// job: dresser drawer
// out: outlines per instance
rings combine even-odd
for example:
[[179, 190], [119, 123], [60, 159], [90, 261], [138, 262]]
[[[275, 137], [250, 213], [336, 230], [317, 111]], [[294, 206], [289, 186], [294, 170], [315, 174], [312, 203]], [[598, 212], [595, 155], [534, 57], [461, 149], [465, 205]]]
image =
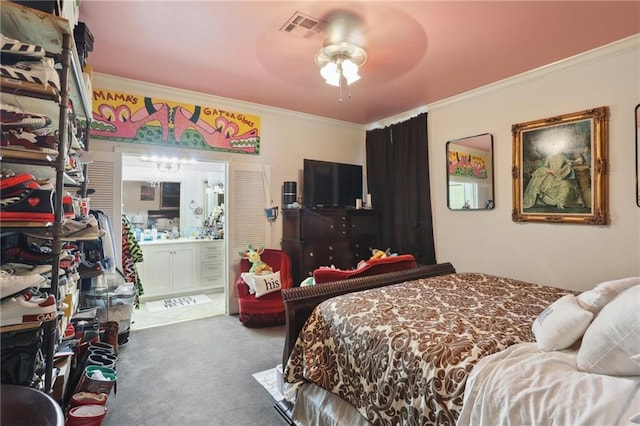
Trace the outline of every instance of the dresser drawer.
[[348, 227], [346, 215], [338, 213], [332, 211], [328, 212], [322, 211], [313, 211], [309, 212], [305, 212], [303, 220], [301, 224], [301, 235], [302, 239], [322, 239], [343, 238], [347, 236], [348, 232]]
[[209, 253], [201, 252], [200, 258], [202, 263], [207, 262], [222, 262], [224, 259], [224, 252], [218, 253], [213, 252]]
[[216, 277], [220, 276], [223, 272], [223, 265], [220, 263], [203, 263], [201, 266], [201, 278]]
[[224, 245], [222, 244], [205, 244], [200, 247], [201, 253], [224, 253]]

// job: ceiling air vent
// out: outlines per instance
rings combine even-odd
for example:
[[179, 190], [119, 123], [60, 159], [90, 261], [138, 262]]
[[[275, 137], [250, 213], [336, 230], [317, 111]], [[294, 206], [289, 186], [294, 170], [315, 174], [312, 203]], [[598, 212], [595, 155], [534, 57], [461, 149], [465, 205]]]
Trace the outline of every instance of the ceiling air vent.
[[316, 18], [311, 17], [299, 12], [295, 12], [289, 20], [281, 27], [280, 31], [286, 32], [301, 38], [311, 39], [322, 36], [322, 34], [327, 24], [327, 23]]

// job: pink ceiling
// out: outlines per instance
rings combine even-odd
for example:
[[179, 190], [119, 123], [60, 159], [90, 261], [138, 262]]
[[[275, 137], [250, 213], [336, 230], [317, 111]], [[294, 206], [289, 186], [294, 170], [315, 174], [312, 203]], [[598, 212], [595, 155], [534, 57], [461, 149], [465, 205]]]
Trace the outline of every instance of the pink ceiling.
[[[371, 123], [607, 44], [640, 32], [640, 1], [431, 1], [389, 2], [348, 1], [339, 3], [299, 1], [113, 1], [83, 0], [80, 9], [80, 20], [86, 23], [95, 37], [94, 49], [87, 58], [96, 72], [363, 124]], [[278, 30], [296, 11], [320, 19], [336, 9], [349, 9], [363, 19], [363, 45], [369, 57], [361, 70], [362, 79], [351, 86], [352, 97], [339, 102], [339, 89], [324, 83], [314, 62], [315, 53], [321, 48], [324, 38], [304, 39]]]

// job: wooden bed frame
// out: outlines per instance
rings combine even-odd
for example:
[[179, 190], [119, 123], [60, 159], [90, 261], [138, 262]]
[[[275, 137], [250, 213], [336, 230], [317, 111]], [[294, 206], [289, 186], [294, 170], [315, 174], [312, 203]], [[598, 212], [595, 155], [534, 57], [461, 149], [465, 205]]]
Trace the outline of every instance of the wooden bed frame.
[[[285, 342], [282, 361], [283, 371], [287, 363], [298, 336], [314, 308], [322, 302], [333, 297], [349, 293], [381, 287], [417, 279], [449, 274], [456, 272], [451, 262], [431, 265], [419, 265], [415, 268], [393, 272], [349, 279], [310, 286], [289, 288], [281, 291], [284, 302], [286, 319]], [[293, 409], [292, 404], [285, 400], [275, 403], [275, 408], [288, 424], [293, 425], [291, 413]]]

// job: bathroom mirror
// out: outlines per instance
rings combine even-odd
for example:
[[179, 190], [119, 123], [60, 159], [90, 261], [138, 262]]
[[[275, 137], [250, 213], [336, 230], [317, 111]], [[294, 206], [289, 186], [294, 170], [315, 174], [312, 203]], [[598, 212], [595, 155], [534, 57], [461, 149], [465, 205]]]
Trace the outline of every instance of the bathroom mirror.
[[449, 141], [446, 145], [447, 169], [447, 204], [450, 210], [480, 210], [493, 209], [495, 204], [494, 193], [493, 154], [493, 136], [488, 133]]
[[223, 231], [225, 218], [224, 193], [224, 185], [223, 181], [214, 178], [210, 178], [204, 182], [204, 197], [205, 201], [204, 210], [205, 212], [203, 224], [203, 234], [211, 238], [223, 238]]
[[219, 215], [224, 213], [224, 185], [222, 181], [210, 182], [205, 180], [204, 185], [204, 197], [205, 201], [204, 210], [205, 218], [217, 220]]
[[638, 104], [635, 109], [635, 115], [636, 137], [636, 202], [639, 208], [640, 206], [640, 104]]
[[176, 182], [171, 182], [149, 183], [148, 181], [134, 180], [122, 182], [122, 195], [124, 211], [129, 215], [133, 226], [142, 229], [149, 229], [154, 226], [160, 231], [170, 231], [174, 226], [179, 227], [180, 223], [180, 183]]

